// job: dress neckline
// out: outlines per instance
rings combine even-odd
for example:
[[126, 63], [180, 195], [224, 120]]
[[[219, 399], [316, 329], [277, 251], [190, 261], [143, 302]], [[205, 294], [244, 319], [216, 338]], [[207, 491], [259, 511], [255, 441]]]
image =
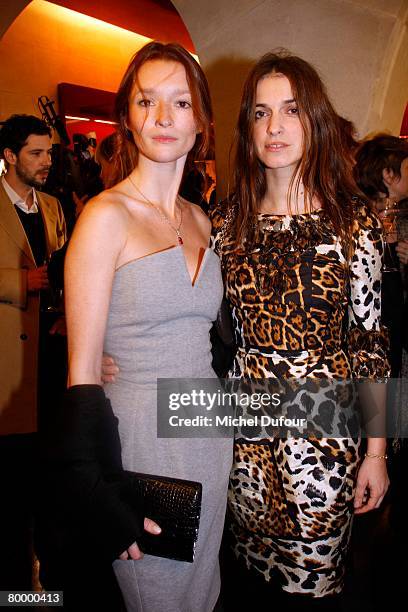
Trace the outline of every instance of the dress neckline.
[[209, 246], [205, 248], [203, 246], [204, 252], [198, 260], [193, 278], [192, 279], [189, 272], [182, 245], [173, 245], [168, 247], [128, 261], [124, 263], [115, 270], [115, 274], [121, 272], [122, 270], [135, 264], [141, 263], [163, 255], [175, 253], [180, 253], [184, 264], [184, 272], [186, 276], [190, 280], [190, 284], [193, 289], [196, 287], [201, 277], [201, 273], [205, 266], [208, 257], [208, 253], [212, 253], [216, 255], [214, 251]]

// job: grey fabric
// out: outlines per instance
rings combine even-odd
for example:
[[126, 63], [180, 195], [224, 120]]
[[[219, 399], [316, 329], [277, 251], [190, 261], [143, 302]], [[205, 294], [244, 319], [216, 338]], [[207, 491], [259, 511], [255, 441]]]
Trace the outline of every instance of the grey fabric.
[[211, 612], [216, 604], [220, 585], [218, 555], [224, 520], [229, 473], [232, 461], [232, 439], [158, 439], [156, 432], [156, 381], [158, 377], [213, 377], [209, 335], [210, 324], [216, 317], [223, 291], [218, 256], [207, 248], [194, 287], [187, 270], [182, 247], [175, 247], [123, 265], [115, 274], [104, 348], [105, 352], [113, 356], [120, 369], [116, 382], [104, 388], [119, 422], [124, 469], [200, 481], [203, 486], [202, 511], [195, 560], [192, 564], [145, 555], [142, 561], [114, 561], [114, 570], [129, 612]]

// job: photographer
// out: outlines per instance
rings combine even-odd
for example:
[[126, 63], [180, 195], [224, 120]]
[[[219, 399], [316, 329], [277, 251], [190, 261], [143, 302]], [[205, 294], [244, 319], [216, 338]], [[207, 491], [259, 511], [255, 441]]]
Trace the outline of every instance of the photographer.
[[102, 191], [104, 187], [100, 175], [100, 167], [94, 158], [94, 152], [96, 145], [96, 137], [93, 132], [88, 136], [78, 133], [73, 135], [73, 151], [66, 146], [68, 135], [65, 140], [61, 139], [63, 144], [53, 144], [53, 165], [46, 183], [47, 192], [51, 193], [60, 200], [68, 226], [68, 235], [71, 234], [77, 218], [88, 200]]

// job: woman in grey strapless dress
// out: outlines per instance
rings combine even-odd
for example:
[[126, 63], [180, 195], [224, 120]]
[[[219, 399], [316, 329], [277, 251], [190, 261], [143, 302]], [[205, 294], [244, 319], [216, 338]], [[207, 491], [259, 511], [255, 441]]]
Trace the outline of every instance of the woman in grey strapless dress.
[[[207, 83], [200, 67], [187, 51], [177, 45], [152, 42], [141, 49], [132, 60], [120, 86], [117, 98], [118, 135], [119, 148], [114, 161], [113, 186], [85, 206], [73, 235], [66, 262], [66, 299], [69, 342], [69, 386], [98, 386], [103, 351], [114, 358], [120, 370], [115, 381], [106, 385], [105, 390], [119, 423], [123, 467], [128, 470], [200, 481], [203, 487], [201, 518], [194, 562], [188, 563], [145, 555], [142, 559], [137, 543], [131, 541], [112, 565], [129, 612], [212, 612], [217, 602], [220, 584], [218, 558], [224, 520], [229, 474], [232, 462], [232, 439], [158, 439], [157, 434], [157, 378], [213, 378], [209, 333], [222, 299], [223, 289], [218, 256], [208, 248], [211, 224], [202, 211], [179, 196], [178, 191], [186, 160], [206, 159], [210, 139], [211, 108]], [[153, 527], [145, 520], [145, 529], [152, 531]]]
[[185, 265], [182, 247], [175, 247], [126, 264], [117, 270], [114, 279], [104, 350], [115, 359], [120, 371], [115, 382], [105, 388], [119, 422], [123, 464], [126, 469], [200, 481], [203, 486], [202, 512], [194, 564], [186, 563], [146, 555], [142, 561], [117, 560], [114, 569], [129, 610], [203, 612], [213, 610], [219, 590], [218, 551], [224, 522], [226, 494], [232, 457], [232, 442], [225, 439], [158, 439], [156, 425], [156, 380], [161, 377], [210, 378], [214, 376], [211, 364], [209, 328], [216, 317], [223, 291], [218, 258], [211, 249], [206, 251], [193, 287]]

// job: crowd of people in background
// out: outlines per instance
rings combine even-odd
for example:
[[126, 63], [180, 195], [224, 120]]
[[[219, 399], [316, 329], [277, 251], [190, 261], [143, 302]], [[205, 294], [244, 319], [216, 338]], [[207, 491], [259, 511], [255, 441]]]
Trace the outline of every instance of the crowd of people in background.
[[[92, 176], [90, 193], [65, 192], [61, 203], [71, 220], [68, 231], [60, 201], [46, 191], [52, 164], [51, 128], [35, 116], [13, 115], [0, 128], [0, 155], [6, 170], [0, 181], [0, 449], [2, 470], [1, 542], [0, 590], [32, 590], [32, 519], [42, 584], [47, 590], [65, 590], [65, 610], [76, 610], [78, 588], [88, 608], [156, 612], [206, 612], [248, 609], [259, 601], [272, 601], [288, 610], [340, 610], [353, 516], [379, 508], [388, 490], [387, 459], [392, 451], [391, 490], [395, 505], [404, 506], [402, 474], [407, 463], [406, 419], [408, 362], [408, 141], [388, 134], [371, 135], [359, 142], [353, 124], [335, 112], [321, 79], [311, 64], [288, 52], [268, 53], [254, 64], [244, 85], [237, 126], [231, 191], [223, 202], [216, 202], [211, 101], [206, 78], [198, 63], [180, 45], [151, 42], [135, 54], [124, 75], [116, 99], [117, 130], [93, 147], [87, 167]], [[271, 437], [261, 429], [252, 438], [237, 430], [233, 439], [157, 439], [156, 378], [213, 378], [220, 372], [232, 379], [364, 379], [372, 381], [394, 442], [376, 436], [365, 441], [347, 436]], [[112, 477], [129, 470], [200, 481], [203, 485], [201, 522], [194, 564], [142, 555], [137, 543], [143, 529], [160, 537], [160, 526], [131, 511], [112, 485]], [[230, 346], [214, 322], [223, 307], [229, 310]], [[47, 485], [43, 495], [33, 494], [39, 479]], [[218, 559], [226, 516], [221, 573]], [[335, 404], [332, 412], [333, 425], [340, 412]]]

